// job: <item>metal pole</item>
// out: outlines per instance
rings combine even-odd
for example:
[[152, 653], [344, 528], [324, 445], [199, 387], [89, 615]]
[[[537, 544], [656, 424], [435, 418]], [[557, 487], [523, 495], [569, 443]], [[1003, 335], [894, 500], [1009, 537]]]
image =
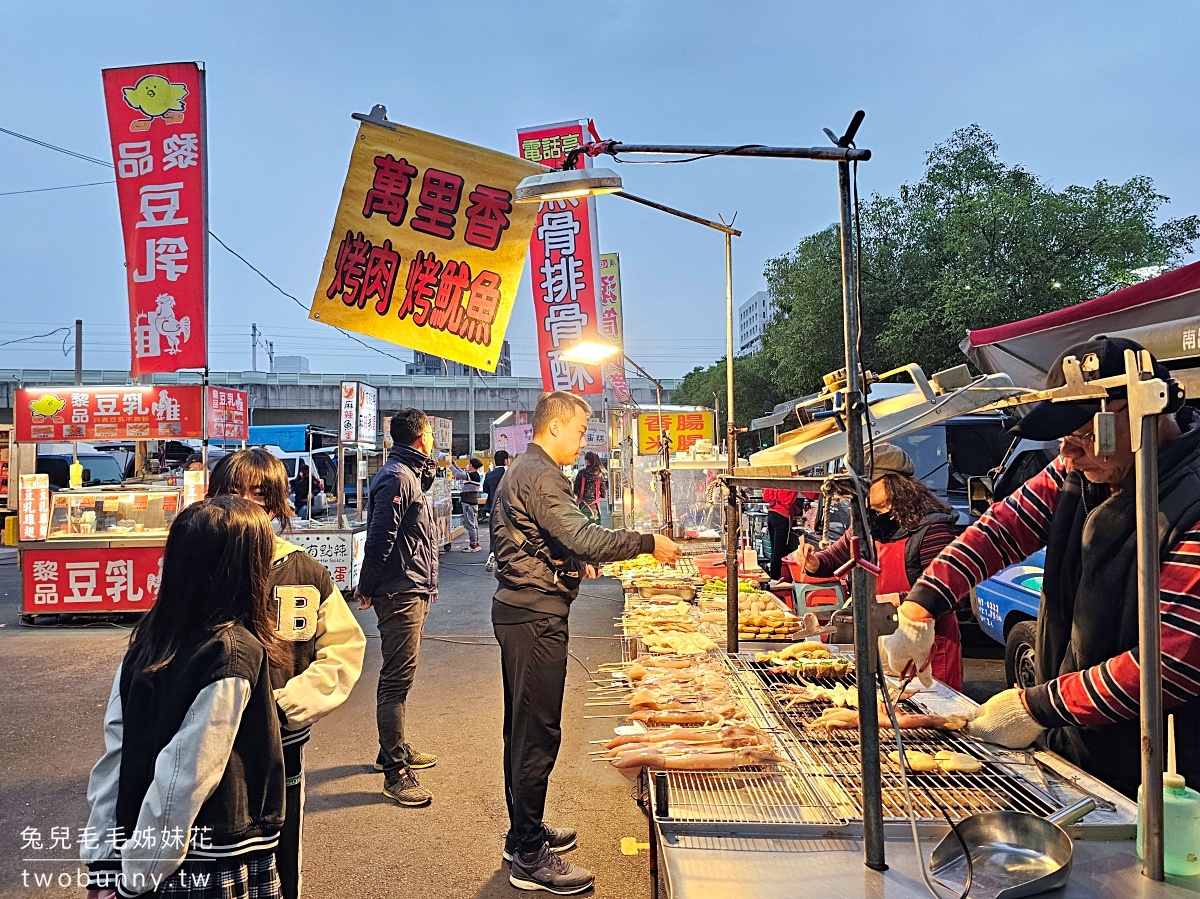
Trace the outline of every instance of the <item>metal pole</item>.
[[82, 346], [83, 328], [83, 321], [78, 318], [75, 322], [75, 350], [74, 354], [75, 364], [75, 386], [81, 386], [83, 382], [82, 376], [83, 368], [83, 350]]
[[1139, 656], [1141, 661], [1140, 706], [1141, 763], [1143, 830], [1143, 874], [1152, 880], [1164, 881], [1163, 751], [1161, 642], [1159, 588], [1160, 571], [1158, 524], [1159, 505], [1158, 488], [1158, 415], [1147, 415], [1141, 419], [1141, 445], [1135, 456], [1135, 499], [1137, 522], [1137, 562], [1139, 594]]
[[[886, 870], [882, 809], [877, 691], [874, 676], [877, 652], [870, 626], [870, 609], [875, 600], [874, 578], [863, 568], [855, 566], [850, 575], [854, 617], [856, 664], [858, 682], [862, 771], [865, 864], [875, 870]], [[864, 474], [865, 458], [863, 442], [863, 406], [858, 347], [860, 328], [852, 220], [849, 162], [839, 162], [838, 167], [840, 202], [840, 217], [845, 353], [847, 377], [846, 415], [848, 456], [852, 471], [860, 475]], [[856, 502], [851, 502], [852, 528], [861, 545], [867, 547], [869, 538], [865, 521]]]
[[798, 158], [838, 162], [865, 161], [871, 159], [871, 151], [866, 149], [835, 147], [772, 147], [760, 145], [719, 146], [665, 145], [646, 145], [614, 142], [604, 151], [612, 155], [627, 153], [641, 153], [675, 155], [734, 156], [772, 158]]
[[670, 458], [671, 449], [668, 431], [663, 421], [662, 404], [662, 387], [661, 382], [655, 381], [657, 414], [659, 418], [659, 426], [660, 430], [659, 445], [664, 464], [664, 470], [660, 472], [664, 527], [664, 534], [673, 539], [675, 535], [674, 530], [673, 501], [671, 483]]
[[257, 357], [258, 335], [256, 323], [252, 323], [252, 371], [257, 371]]
[[468, 430], [469, 434], [468, 447], [468, 457], [473, 456], [475, 451], [475, 369], [473, 366], [469, 371], [469, 387]]
[[[738, 608], [738, 564], [737, 553], [739, 540], [740, 514], [737, 492], [732, 484], [728, 484], [725, 527], [726, 535], [727, 652], [737, 654], [739, 621]], [[725, 232], [726, 279], [726, 331], [727, 447], [727, 473], [731, 478], [734, 473], [737, 448], [735, 418], [733, 362], [734, 330], [732, 271], [732, 234]]]

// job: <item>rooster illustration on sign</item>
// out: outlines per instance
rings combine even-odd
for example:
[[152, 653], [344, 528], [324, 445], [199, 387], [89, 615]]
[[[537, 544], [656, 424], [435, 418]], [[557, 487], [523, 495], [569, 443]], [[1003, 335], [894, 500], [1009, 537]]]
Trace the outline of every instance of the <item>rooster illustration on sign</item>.
[[145, 75], [132, 87], [124, 87], [122, 91], [125, 102], [132, 108], [142, 113], [147, 117], [133, 120], [130, 124], [130, 131], [137, 132], [148, 130], [156, 117], [169, 124], [177, 124], [183, 121], [185, 105], [182, 99], [189, 93], [186, 85], [173, 83], [158, 75]]
[[30, 410], [33, 414], [34, 419], [38, 422], [52, 421], [61, 422], [62, 420], [59, 414], [65, 407], [65, 401], [53, 393], [48, 393], [29, 403]]
[[[166, 340], [167, 344], [166, 352], [171, 355], [178, 354], [181, 350], [180, 342], [190, 340], [191, 330], [190, 316], [176, 317], [175, 310], [175, 298], [169, 294], [160, 294], [157, 298], [157, 305], [155, 311], [139, 313], [137, 322], [139, 337], [148, 337], [151, 333]], [[145, 353], [138, 355], [157, 355], [156, 351]]]

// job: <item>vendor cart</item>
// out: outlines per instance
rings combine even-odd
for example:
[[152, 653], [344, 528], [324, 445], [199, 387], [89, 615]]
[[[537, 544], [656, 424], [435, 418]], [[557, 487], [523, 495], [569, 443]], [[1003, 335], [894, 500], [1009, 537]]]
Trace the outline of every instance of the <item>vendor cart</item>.
[[10, 461], [11, 482], [17, 484], [18, 552], [22, 581], [22, 621], [38, 615], [104, 615], [145, 612], [156, 599], [161, 578], [162, 553], [169, 527], [181, 509], [204, 496], [206, 470], [185, 473], [182, 478], [153, 480], [145, 471], [123, 483], [95, 483], [83, 463], [75, 462], [69, 484], [51, 486], [48, 475], [38, 472], [37, 450], [40, 444], [88, 441], [133, 441], [144, 464], [147, 442], [161, 440], [202, 439], [207, 453], [208, 440], [245, 441], [248, 405], [245, 392], [197, 385], [157, 386], [133, 385], [118, 387], [59, 387], [23, 388], [16, 391], [14, 447]]

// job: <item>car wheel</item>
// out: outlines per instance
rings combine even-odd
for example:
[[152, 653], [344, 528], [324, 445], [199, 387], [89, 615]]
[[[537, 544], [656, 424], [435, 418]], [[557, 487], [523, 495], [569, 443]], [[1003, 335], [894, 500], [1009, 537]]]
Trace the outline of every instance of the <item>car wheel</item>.
[[1005, 662], [1005, 670], [1006, 682], [1011, 686], [1027, 689], [1037, 685], [1037, 675], [1035, 651], [1036, 631], [1036, 622], [1027, 620], [1015, 624], [1009, 632], [1006, 643]]

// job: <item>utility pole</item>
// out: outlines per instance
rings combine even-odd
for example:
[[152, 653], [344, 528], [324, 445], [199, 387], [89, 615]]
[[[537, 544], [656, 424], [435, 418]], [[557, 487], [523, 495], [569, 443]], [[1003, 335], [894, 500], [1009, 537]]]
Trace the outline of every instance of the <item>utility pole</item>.
[[469, 368], [469, 390], [468, 423], [469, 438], [468, 445], [468, 458], [474, 455], [476, 442], [475, 433], [475, 375], [476, 371], [474, 367]]
[[270, 371], [273, 372], [274, 368], [273, 358], [274, 356], [273, 341], [268, 341], [267, 346], [268, 353], [269, 359]]
[[252, 371], [257, 371], [257, 361], [258, 333], [256, 323], [252, 323]]
[[77, 319], [75, 323], [75, 386], [81, 386], [83, 382], [82, 377], [83, 366], [82, 357], [83, 320]]

